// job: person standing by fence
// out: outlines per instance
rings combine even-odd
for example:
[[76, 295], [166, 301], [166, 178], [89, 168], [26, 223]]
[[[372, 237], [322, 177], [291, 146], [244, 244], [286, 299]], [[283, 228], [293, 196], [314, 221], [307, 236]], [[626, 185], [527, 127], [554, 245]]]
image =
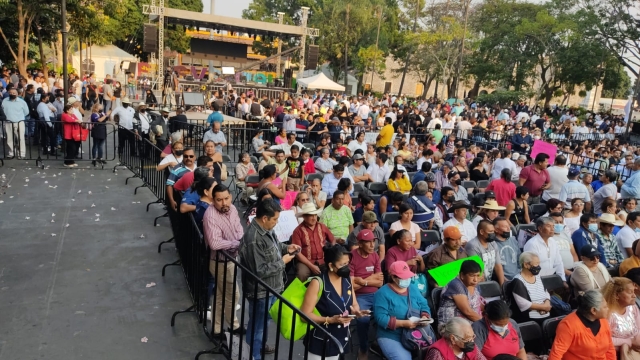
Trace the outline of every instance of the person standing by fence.
[[[247, 298], [249, 306], [249, 320], [246, 341], [249, 346], [253, 346], [252, 352], [253, 360], [261, 360], [263, 354], [273, 354], [276, 348], [262, 344], [267, 340], [265, 335], [265, 317], [269, 316], [268, 311], [276, 300], [274, 293], [283, 293], [284, 289], [283, 273], [286, 265], [296, 256], [291, 254], [301, 249], [298, 245], [287, 245], [278, 241], [277, 237], [273, 230], [278, 221], [281, 210], [279, 204], [272, 200], [266, 200], [257, 205], [256, 216], [252, 221], [242, 239], [239, 252], [240, 263], [247, 268], [250, 272], [242, 272], [243, 295]], [[258, 279], [267, 284], [268, 288], [258, 285]]]
[[9, 99], [2, 102], [2, 108], [5, 114], [7, 121], [5, 124], [6, 137], [6, 144], [8, 148], [8, 158], [14, 158], [14, 140], [18, 141], [20, 153], [18, 159], [26, 157], [25, 132], [25, 118], [29, 116], [29, 108], [26, 102], [17, 96], [18, 95], [17, 90], [11, 89], [9, 92]]
[[[215, 313], [214, 324], [214, 335], [219, 338], [224, 338], [222, 326], [222, 312], [227, 323], [233, 324], [233, 333], [244, 333], [244, 329], [239, 322], [235, 312], [235, 308], [240, 298], [237, 285], [234, 281], [236, 268], [233, 262], [228, 260], [224, 254], [217, 251], [225, 251], [230, 257], [235, 258], [240, 246], [240, 241], [244, 233], [237, 210], [233, 204], [231, 195], [227, 187], [221, 184], [213, 188], [213, 206], [209, 206], [204, 215], [203, 222], [204, 236], [211, 251], [209, 271], [216, 280], [216, 292], [214, 296], [215, 302], [213, 308]], [[223, 306], [223, 296], [224, 298], [224, 309]]]

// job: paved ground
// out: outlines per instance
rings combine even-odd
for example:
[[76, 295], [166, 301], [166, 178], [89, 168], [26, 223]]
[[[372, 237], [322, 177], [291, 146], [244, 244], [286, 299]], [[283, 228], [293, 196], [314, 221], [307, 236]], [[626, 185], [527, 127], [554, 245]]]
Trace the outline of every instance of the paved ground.
[[[146, 204], [155, 200], [149, 191], [143, 190], [134, 196], [133, 188], [141, 183], [135, 178], [127, 187], [123, 180], [131, 174], [123, 169], [114, 174], [109, 170], [64, 169], [61, 161], [45, 163], [51, 166], [44, 170], [34, 167], [34, 162], [11, 160], [0, 168], [0, 324], [0, 360], [30, 359], [192, 359], [197, 351], [210, 348], [210, 344], [196, 324], [195, 318], [190, 314], [178, 316], [175, 328], [169, 327], [172, 312], [190, 306], [190, 301], [182, 273], [178, 267], [170, 268], [163, 279], [160, 271], [163, 264], [174, 261], [177, 256], [172, 246], [166, 246], [161, 255], [156, 252], [158, 242], [169, 237], [168, 219], [161, 219], [159, 227], [153, 227], [153, 218], [163, 213], [160, 206], [154, 204], [148, 214], [145, 210]], [[143, 337], [149, 338], [147, 343], [140, 342]], [[152, 282], [157, 284], [152, 287], [145, 287]]]

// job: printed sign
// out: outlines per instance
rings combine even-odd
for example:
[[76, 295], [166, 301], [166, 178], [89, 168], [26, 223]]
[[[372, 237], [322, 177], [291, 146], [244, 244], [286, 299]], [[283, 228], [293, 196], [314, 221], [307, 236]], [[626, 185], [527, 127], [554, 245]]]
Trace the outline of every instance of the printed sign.
[[546, 154], [550, 156], [549, 161], [548, 159], [549, 164], [553, 164], [555, 157], [557, 153], [557, 146], [547, 142], [540, 140], [535, 140], [532, 149], [531, 154], [531, 158], [535, 159], [536, 155], [542, 153]]

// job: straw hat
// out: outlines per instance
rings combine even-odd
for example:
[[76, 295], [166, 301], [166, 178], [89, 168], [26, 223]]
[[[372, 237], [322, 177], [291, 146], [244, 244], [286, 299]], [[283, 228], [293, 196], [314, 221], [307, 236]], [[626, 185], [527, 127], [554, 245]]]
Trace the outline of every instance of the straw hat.
[[479, 208], [483, 209], [492, 210], [505, 210], [506, 208], [507, 207], [499, 206], [496, 200], [486, 200], [484, 205], [483, 206], [479, 206]]
[[598, 219], [598, 221], [603, 223], [615, 225], [613, 226], [623, 226], [625, 225], [623, 221], [619, 219], [613, 214], [607, 213], [603, 213]]
[[296, 215], [299, 217], [305, 215], [317, 215], [321, 213], [323, 209], [317, 209], [315, 205], [311, 203], [307, 202], [301, 208], [301, 212]]

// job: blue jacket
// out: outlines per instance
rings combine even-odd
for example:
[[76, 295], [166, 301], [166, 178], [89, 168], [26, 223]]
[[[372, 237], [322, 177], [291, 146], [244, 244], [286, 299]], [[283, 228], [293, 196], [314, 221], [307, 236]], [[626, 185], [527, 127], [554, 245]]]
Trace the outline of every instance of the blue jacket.
[[[605, 254], [604, 249], [602, 245], [602, 240], [600, 236], [596, 232], [596, 234], [591, 233], [590, 231], [581, 226], [580, 228], [573, 233], [571, 238], [575, 249], [576, 253], [579, 254], [582, 247], [589, 244], [596, 246], [600, 254], [600, 262], [606, 267], [610, 267], [610, 265], [605, 258]], [[591, 239], [590, 234], [594, 235], [596, 243], [594, 244]]]
[[524, 138], [521, 134], [517, 134], [513, 136], [512, 142], [514, 147], [513, 146], [514, 151], [522, 150], [521, 149], [521, 145], [524, 144], [531, 146], [532, 146], [534, 142], [532, 137], [530, 136], [532, 135], [528, 135]]

